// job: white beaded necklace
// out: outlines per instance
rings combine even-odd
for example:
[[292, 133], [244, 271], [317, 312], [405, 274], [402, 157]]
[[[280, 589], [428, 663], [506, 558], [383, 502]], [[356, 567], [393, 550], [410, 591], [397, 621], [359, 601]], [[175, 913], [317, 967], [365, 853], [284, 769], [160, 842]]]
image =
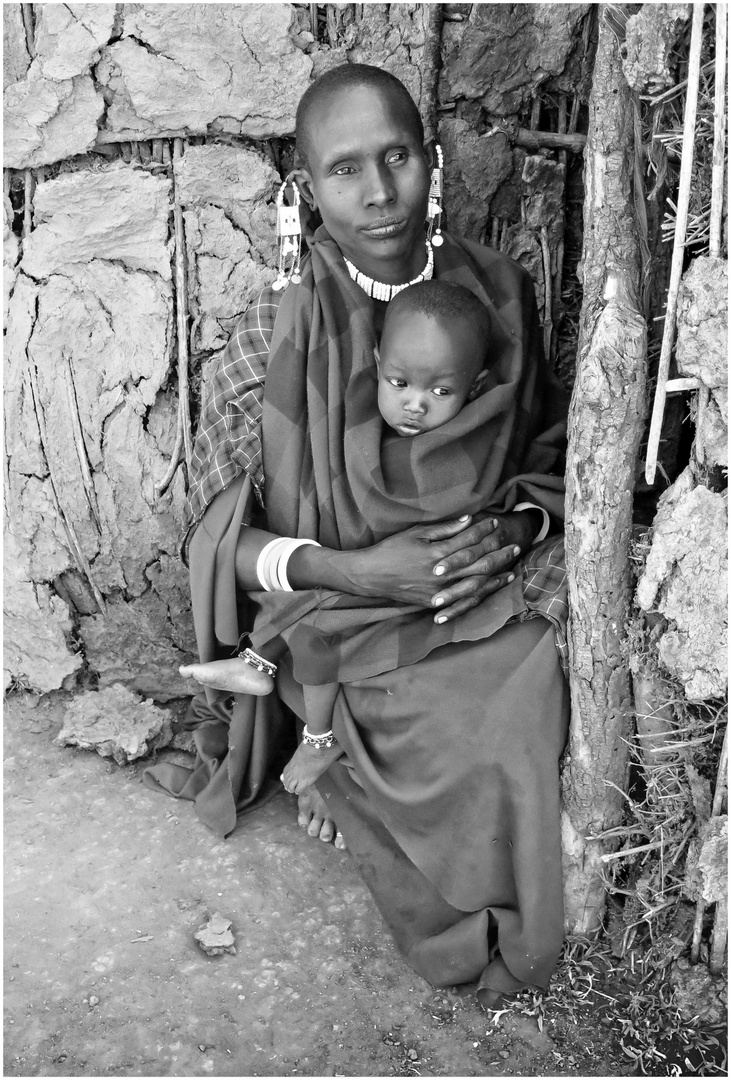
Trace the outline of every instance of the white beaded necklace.
[[400, 292], [412, 285], [428, 280], [433, 277], [434, 263], [433, 249], [431, 244], [427, 239], [426, 243], [427, 255], [427, 262], [423, 271], [412, 280], [403, 284], [392, 285], [377, 281], [360, 272], [346, 257], [344, 260], [351, 278], [368, 296], [381, 301], [389, 301]]

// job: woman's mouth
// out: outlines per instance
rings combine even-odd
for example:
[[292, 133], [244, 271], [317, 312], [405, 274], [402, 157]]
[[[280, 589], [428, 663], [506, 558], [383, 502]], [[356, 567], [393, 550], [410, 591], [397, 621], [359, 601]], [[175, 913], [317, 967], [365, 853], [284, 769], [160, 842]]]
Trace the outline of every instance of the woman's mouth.
[[370, 237], [378, 239], [383, 238], [388, 238], [396, 235], [403, 231], [407, 223], [405, 219], [392, 217], [381, 219], [362, 227], [361, 231]]

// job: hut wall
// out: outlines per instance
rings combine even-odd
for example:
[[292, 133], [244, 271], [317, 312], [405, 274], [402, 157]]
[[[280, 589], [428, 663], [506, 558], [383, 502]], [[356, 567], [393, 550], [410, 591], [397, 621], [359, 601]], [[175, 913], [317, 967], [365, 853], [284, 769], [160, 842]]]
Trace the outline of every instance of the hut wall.
[[[192, 691], [176, 670], [195, 653], [186, 572], [178, 558], [185, 498], [185, 469], [180, 467], [164, 494], [156, 491], [175, 451], [178, 404], [177, 258], [185, 268], [191, 405], [194, 423], [213, 358], [251, 298], [274, 277], [274, 198], [291, 162], [295, 107], [308, 83], [329, 67], [346, 61], [379, 63], [403, 78], [421, 107], [429, 133], [437, 131], [447, 153], [446, 210], [448, 228], [501, 247], [530, 268], [554, 356], [561, 313], [566, 154], [525, 140], [525, 131], [561, 128], [559, 113], [588, 91], [585, 26], [590, 5], [250, 4], [44, 4], [3, 4], [4, 53], [5, 599], [4, 684], [40, 692], [117, 683], [164, 702]], [[172, 210], [176, 200], [183, 216], [184, 246], [176, 254]]]

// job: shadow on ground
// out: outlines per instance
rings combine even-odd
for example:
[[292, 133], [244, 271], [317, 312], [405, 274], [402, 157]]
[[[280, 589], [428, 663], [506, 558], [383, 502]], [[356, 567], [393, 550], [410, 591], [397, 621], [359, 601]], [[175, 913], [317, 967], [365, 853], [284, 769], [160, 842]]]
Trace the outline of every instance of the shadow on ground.
[[[227, 841], [219, 841], [197, 820], [192, 805], [151, 792], [141, 782], [142, 766], [119, 767], [95, 754], [54, 745], [68, 694], [40, 699], [13, 694], [5, 708], [5, 1076], [482, 1076], [619, 1075], [615, 1064], [557, 1044], [526, 1017], [485, 1013], [466, 991], [437, 991], [412, 973], [400, 959], [348, 855], [308, 837], [297, 827], [294, 800], [283, 793], [246, 819]], [[192, 936], [210, 911], [232, 919], [237, 953], [209, 958], [199, 950]]]

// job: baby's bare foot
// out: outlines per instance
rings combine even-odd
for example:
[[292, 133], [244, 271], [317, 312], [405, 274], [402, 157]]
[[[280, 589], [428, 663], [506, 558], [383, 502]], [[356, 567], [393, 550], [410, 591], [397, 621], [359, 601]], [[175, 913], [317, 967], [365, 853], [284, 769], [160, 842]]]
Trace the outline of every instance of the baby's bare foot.
[[301, 742], [294, 755], [284, 768], [281, 778], [285, 788], [289, 793], [301, 794], [319, 778], [342, 753], [342, 749], [336, 740], [331, 747], [320, 749]]
[[244, 693], [260, 696], [268, 695], [275, 685], [271, 676], [253, 667], [239, 657], [199, 664], [185, 665], [179, 668], [180, 674], [186, 677], [192, 678], [206, 686], [235, 693]]

